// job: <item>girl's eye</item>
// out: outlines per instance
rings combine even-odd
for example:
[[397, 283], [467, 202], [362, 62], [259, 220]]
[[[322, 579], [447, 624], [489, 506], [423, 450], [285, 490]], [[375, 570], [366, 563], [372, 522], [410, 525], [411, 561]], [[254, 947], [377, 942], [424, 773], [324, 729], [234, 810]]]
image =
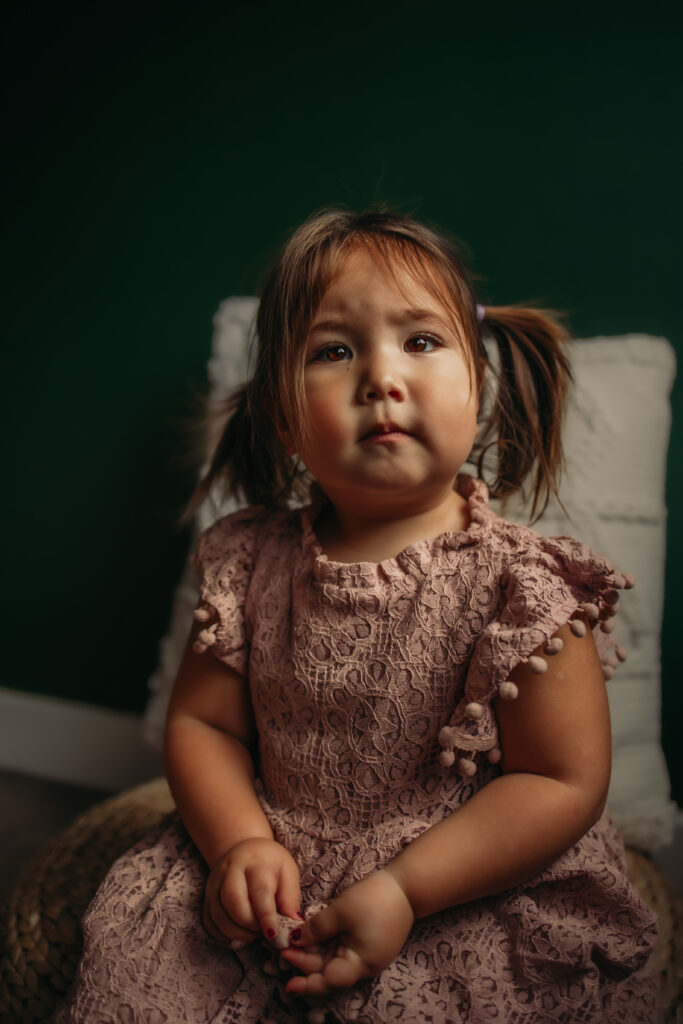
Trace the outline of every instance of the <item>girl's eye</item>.
[[431, 351], [438, 347], [438, 343], [435, 339], [428, 335], [423, 334], [410, 338], [405, 344], [406, 350], [413, 353], [419, 353]]
[[320, 349], [313, 357], [313, 362], [338, 362], [346, 359], [351, 358], [351, 352], [345, 345], [339, 344], [332, 344]]

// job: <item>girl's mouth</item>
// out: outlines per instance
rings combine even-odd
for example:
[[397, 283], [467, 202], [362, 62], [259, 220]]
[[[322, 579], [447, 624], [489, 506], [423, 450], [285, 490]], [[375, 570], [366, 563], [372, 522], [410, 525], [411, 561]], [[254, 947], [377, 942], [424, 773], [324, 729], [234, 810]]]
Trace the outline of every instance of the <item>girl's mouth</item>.
[[414, 436], [404, 428], [394, 423], [390, 422], [375, 425], [369, 432], [362, 436], [360, 440], [364, 443], [386, 444], [398, 442]]

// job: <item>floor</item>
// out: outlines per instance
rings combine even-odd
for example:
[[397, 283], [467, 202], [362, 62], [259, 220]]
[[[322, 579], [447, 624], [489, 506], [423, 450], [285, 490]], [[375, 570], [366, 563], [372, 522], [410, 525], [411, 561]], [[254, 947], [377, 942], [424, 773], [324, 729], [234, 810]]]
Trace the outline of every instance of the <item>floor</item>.
[[110, 794], [105, 791], [40, 779], [0, 769], [0, 901], [8, 893], [15, 878], [25, 863], [44, 846], [48, 839], [67, 825], [80, 813]]

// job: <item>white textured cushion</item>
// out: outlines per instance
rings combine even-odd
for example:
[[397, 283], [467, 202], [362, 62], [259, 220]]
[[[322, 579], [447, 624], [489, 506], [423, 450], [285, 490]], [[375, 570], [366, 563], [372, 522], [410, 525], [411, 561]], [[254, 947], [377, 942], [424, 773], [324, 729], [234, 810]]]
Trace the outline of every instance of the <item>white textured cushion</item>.
[[[145, 738], [156, 749], [161, 750], [163, 729], [168, 701], [193, 619], [193, 612], [198, 600], [198, 589], [194, 569], [189, 558], [175, 591], [168, 631], [160, 643], [158, 666], [148, 682], [150, 693], [144, 720]], [[249, 343], [254, 326], [258, 300], [252, 297], [232, 297], [222, 302], [213, 318], [212, 352], [207, 369], [210, 385], [210, 405], [218, 404], [247, 379], [249, 364]], [[195, 538], [218, 518], [239, 507], [236, 501], [229, 499], [219, 502], [205, 501], [196, 513]]]
[[[666, 340], [642, 335], [572, 341], [570, 348], [575, 384], [571, 391], [564, 439], [567, 464], [560, 491], [567, 514], [553, 504], [534, 528], [545, 535], [569, 533], [605, 554], [622, 570], [636, 574], [637, 587], [623, 597], [616, 632], [629, 656], [608, 685], [613, 726], [613, 772], [608, 805], [629, 844], [653, 850], [671, 841], [675, 806], [669, 799], [669, 782], [660, 742], [660, 634], [662, 614], [666, 511], [664, 501], [665, 464], [670, 421], [669, 396], [675, 371], [674, 351]], [[225, 397], [246, 378], [248, 364], [247, 341], [253, 328], [257, 299], [231, 298], [222, 303], [214, 319], [213, 353], [208, 368], [213, 402]], [[167, 700], [190, 625], [198, 593], [189, 563], [176, 590], [169, 632], [161, 643], [159, 666], [150, 681], [151, 694], [145, 718], [147, 739], [159, 748]], [[199, 531], [236, 505], [205, 502], [197, 515]], [[524, 523], [527, 518], [520, 506], [510, 501], [503, 514]]]
[[[634, 573], [637, 587], [622, 596], [615, 632], [629, 656], [608, 684], [613, 733], [613, 768], [608, 805], [627, 842], [643, 849], [656, 849], [672, 841], [675, 807], [669, 798], [669, 780], [660, 741], [660, 641], [664, 588], [666, 507], [664, 498], [666, 458], [671, 416], [669, 397], [676, 369], [673, 349], [665, 339], [639, 335], [572, 341], [570, 351], [575, 383], [570, 394], [564, 437], [566, 466], [559, 493], [568, 514], [554, 503], [533, 528], [544, 535], [571, 534], [604, 554], [623, 571]], [[523, 523], [527, 520], [519, 506], [509, 502], [504, 515]]]

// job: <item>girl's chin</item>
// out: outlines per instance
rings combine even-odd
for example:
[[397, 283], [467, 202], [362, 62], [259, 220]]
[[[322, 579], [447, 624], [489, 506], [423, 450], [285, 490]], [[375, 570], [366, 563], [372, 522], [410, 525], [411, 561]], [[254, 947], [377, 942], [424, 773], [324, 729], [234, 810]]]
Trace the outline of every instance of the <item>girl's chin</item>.
[[381, 506], [396, 514], [414, 514], [411, 510], [418, 512], [448, 500], [453, 493], [457, 472], [451, 478], [427, 479], [423, 476], [416, 479], [415, 475], [395, 473], [358, 476], [346, 487], [337, 485], [327, 489], [322, 485], [322, 489], [334, 506], [354, 514], [362, 514], [363, 510]]

